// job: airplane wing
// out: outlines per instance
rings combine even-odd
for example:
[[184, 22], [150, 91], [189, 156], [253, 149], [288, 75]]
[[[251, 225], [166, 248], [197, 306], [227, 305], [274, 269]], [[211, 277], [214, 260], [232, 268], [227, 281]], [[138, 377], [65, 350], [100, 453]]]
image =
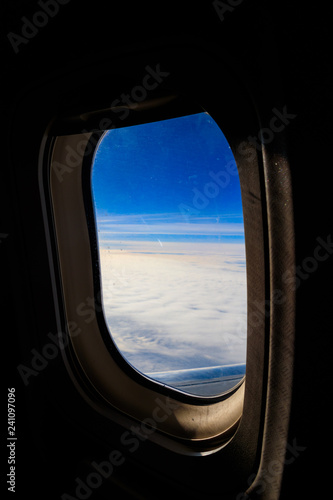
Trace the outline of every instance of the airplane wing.
[[242, 380], [245, 375], [246, 368], [246, 364], [231, 364], [218, 366], [159, 372], [155, 372], [146, 374], [149, 378], [187, 393], [200, 396], [215, 396], [227, 392], [238, 384]]

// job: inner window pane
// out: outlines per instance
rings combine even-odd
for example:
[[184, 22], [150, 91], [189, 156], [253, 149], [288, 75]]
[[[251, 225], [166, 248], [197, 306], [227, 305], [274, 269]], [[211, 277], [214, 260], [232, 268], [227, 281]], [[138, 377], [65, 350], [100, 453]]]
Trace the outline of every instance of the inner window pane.
[[124, 358], [136, 369], [148, 377], [191, 394], [210, 396], [225, 392], [241, 380], [245, 372], [247, 304], [245, 242], [240, 184], [235, 160], [224, 134], [209, 114], [203, 112], [196, 114], [107, 131], [101, 138], [95, 154], [92, 172], [92, 189], [98, 235], [104, 313], [111, 337]]

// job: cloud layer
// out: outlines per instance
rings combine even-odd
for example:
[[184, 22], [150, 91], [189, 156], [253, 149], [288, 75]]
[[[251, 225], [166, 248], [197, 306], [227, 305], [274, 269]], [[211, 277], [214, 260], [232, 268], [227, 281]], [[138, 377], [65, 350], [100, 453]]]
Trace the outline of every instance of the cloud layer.
[[157, 241], [112, 241], [111, 245], [103, 245], [100, 252], [104, 312], [110, 332], [119, 350], [134, 367], [144, 373], [213, 366], [245, 362], [246, 340], [246, 322], [247, 306], [244, 244], [237, 243], [210, 243], [194, 241], [163, 242]]

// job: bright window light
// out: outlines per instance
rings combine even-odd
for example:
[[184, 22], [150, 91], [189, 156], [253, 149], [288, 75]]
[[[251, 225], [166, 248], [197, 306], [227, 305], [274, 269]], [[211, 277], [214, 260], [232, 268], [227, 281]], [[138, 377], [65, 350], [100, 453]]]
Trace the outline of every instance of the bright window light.
[[137, 370], [148, 377], [187, 393], [202, 396], [214, 396], [232, 389], [245, 374], [247, 306], [246, 267], [243, 216], [240, 185], [236, 164], [230, 147], [222, 131], [207, 112], [186, 116], [106, 131], [100, 140], [94, 157], [91, 182], [98, 236], [104, 314], [110, 334], [122, 356]]

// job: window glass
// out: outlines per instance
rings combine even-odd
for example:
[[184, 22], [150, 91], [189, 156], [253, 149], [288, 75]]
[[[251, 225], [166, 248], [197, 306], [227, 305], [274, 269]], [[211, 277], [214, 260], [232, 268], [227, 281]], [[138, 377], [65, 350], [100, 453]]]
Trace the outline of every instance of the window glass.
[[236, 163], [229, 145], [222, 131], [207, 112], [111, 130], [104, 133], [96, 150], [92, 172], [92, 188], [99, 246], [103, 308], [110, 335], [124, 358], [136, 369], [148, 377], [188, 393], [205, 396], [223, 393], [241, 380], [245, 372], [247, 303], [245, 245], [241, 193]]

